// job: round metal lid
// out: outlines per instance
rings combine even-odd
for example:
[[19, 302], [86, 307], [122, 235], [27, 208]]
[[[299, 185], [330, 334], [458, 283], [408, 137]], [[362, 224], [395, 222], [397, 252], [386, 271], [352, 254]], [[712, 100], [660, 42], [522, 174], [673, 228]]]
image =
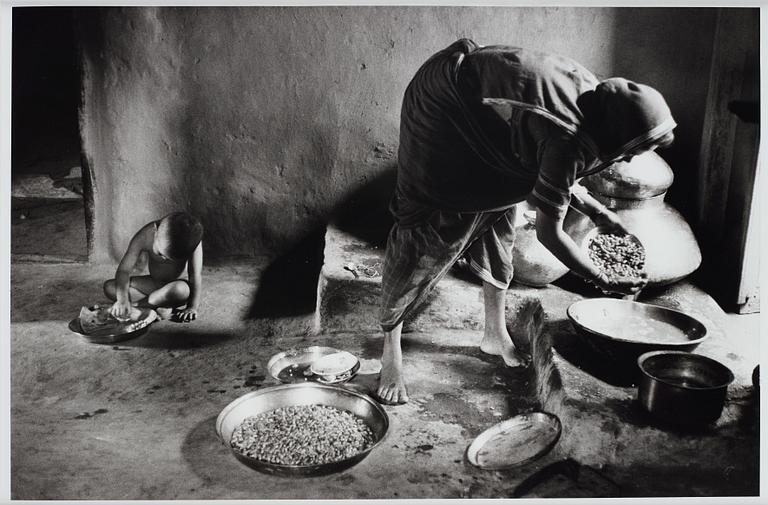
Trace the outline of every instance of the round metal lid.
[[470, 445], [467, 450], [467, 458], [470, 463], [480, 468], [491, 470], [505, 469], [522, 465], [537, 459], [550, 451], [558, 441], [562, 430], [560, 420], [552, 414], [541, 412], [533, 412], [516, 416], [495, 425], [480, 434]]
[[665, 193], [674, 181], [674, 174], [671, 168], [662, 157], [654, 152], [650, 151], [634, 157], [630, 162], [620, 161], [595, 174], [583, 178], [582, 183], [590, 192], [609, 197], [624, 199], [647, 199]]

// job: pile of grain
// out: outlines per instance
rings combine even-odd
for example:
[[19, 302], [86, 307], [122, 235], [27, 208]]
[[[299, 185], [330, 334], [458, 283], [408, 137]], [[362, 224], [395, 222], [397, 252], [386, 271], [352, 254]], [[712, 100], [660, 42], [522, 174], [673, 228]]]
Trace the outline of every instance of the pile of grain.
[[303, 466], [323, 464], [340, 461], [351, 457], [373, 446], [374, 439], [372, 431], [361, 418], [349, 412], [333, 407], [321, 405], [305, 405], [284, 407], [246, 418], [234, 432], [231, 441], [231, 446], [242, 454], [252, 458], [274, 464]]

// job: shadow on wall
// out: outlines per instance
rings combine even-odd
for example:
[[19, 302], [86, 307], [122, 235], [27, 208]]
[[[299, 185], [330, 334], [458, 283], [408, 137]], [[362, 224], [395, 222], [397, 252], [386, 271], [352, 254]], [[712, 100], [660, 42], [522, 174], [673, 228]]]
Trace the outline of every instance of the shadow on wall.
[[[688, 219], [692, 217], [695, 204], [696, 170], [705, 113], [716, 18], [718, 9], [710, 8], [630, 8], [615, 8], [615, 22], [613, 32], [610, 36], [614, 42], [613, 65], [615, 73], [619, 76], [648, 84], [662, 92], [679, 125], [675, 130], [675, 141], [671, 146], [657, 151], [671, 166], [675, 174], [675, 182], [669, 189], [666, 200]], [[661, 40], [652, 34], [665, 34]]]
[[[252, 303], [247, 315], [249, 319], [296, 316], [312, 313], [315, 309], [319, 276], [324, 261], [325, 229], [325, 225], [315, 228], [298, 241], [285, 253], [276, 258], [263, 272]], [[395, 185], [395, 163], [393, 162], [335, 206], [328, 219], [337, 226], [361, 239], [384, 248], [386, 244], [387, 234], [393, 222], [388, 207]]]
[[384, 169], [365, 183], [348, 197], [336, 206], [332, 218], [333, 223], [340, 229], [370, 244], [381, 248], [385, 248], [388, 233], [394, 222], [389, 209], [390, 201], [394, 193], [396, 181], [396, 161], [392, 161], [386, 165]]
[[323, 263], [323, 256], [325, 228], [321, 227], [311, 231], [300, 240], [289, 250], [271, 262], [262, 274], [250, 308], [246, 317], [250, 319], [295, 316], [311, 313], [315, 310], [318, 277]]

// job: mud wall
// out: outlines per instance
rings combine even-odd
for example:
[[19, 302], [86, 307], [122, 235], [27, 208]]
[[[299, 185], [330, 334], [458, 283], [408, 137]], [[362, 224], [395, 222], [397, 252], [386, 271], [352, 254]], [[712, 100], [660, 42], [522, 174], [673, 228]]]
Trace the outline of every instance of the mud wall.
[[667, 97], [677, 117], [682, 147], [673, 152], [673, 166], [694, 167], [704, 112], [714, 19], [713, 9], [673, 9], [349, 6], [341, 7], [116, 8], [78, 10], [84, 80], [81, 122], [84, 156], [93, 181], [94, 207], [91, 240], [91, 261], [112, 262], [121, 255], [134, 231], [150, 220], [176, 209], [187, 209], [200, 216], [206, 228], [206, 256], [222, 258], [279, 254], [338, 212], [354, 208], [364, 194], [380, 180], [386, 194], [397, 151], [400, 99], [411, 76], [428, 56], [462, 36], [484, 44], [504, 43], [560, 52], [577, 59], [602, 78], [621, 74], [657, 86]]

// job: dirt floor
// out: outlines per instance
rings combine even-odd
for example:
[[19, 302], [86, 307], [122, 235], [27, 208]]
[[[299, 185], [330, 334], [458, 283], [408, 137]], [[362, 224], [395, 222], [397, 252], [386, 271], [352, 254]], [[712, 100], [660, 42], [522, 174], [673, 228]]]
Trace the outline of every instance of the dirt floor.
[[[139, 339], [113, 345], [89, 344], [67, 330], [67, 322], [77, 315], [81, 304], [101, 300], [100, 283], [111, 270], [75, 265], [14, 265], [12, 276], [12, 498], [17, 499], [123, 499], [487, 497], [508, 496], [530, 468], [515, 472], [482, 472], [464, 462], [464, 451], [473, 438], [494, 422], [532, 408], [527, 371], [505, 369], [499, 359], [480, 353], [477, 332], [448, 331], [408, 335], [405, 344], [413, 400], [406, 406], [387, 407], [392, 427], [383, 445], [358, 465], [341, 474], [297, 481], [260, 474], [240, 464], [215, 435], [215, 417], [231, 401], [246, 392], [277, 382], [266, 375], [265, 364], [271, 355], [292, 346], [314, 343], [344, 348], [364, 359], [378, 359], [381, 342], [379, 334], [342, 333], [312, 337], [272, 337], [267, 327], [257, 322], [242, 322], [258, 283], [258, 272], [250, 268], [223, 268], [206, 272], [206, 294], [200, 320], [188, 325], [162, 321]], [[375, 375], [355, 378], [360, 387], [373, 387]]]
[[[539, 470], [569, 457], [557, 447], [542, 459], [515, 470], [481, 471], [466, 462], [465, 449], [477, 435], [494, 423], [539, 407], [531, 368], [506, 369], [499, 359], [479, 352], [479, 331], [438, 329], [406, 334], [403, 342], [412, 401], [405, 406], [385, 407], [392, 425], [382, 445], [359, 464], [341, 473], [298, 480], [259, 473], [239, 463], [215, 433], [215, 419], [226, 405], [244, 393], [278, 383], [265, 372], [270, 356], [287, 348], [315, 344], [345, 348], [365, 360], [378, 360], [382, 336], [377, 332], [338, 332], [309, 337], [301, 329], [308, 319], [248, 319], [258, 294], [262, 269], [258, 264], [206, 268], [204, 304], [200, 320], [190, 324], [159, 321], [142, 337], [113, 345], [90, 344], [66, 328], [82, 305], [102, 300], [100, 285], [113, 268], [73, 264], [16, 264], [12, 265], [11, 397], [11, 495], [13, 499], [291, 499], [394, 498], [511, 498], [524, 479]], [[583, 459], [578, 481], [560, 474], [539, 488], [537, 496], [615, 496], [619, 488], [622, 496], [711, 494], [712, 475], [678, 474], [660, 487], [658, 470], [609, 465], [595, 468]], [[376, 375], [359, 375], [351, 385], [364, 391], [375, 387]], [[728, 494], [744, 493], [737, 481], [726, 487]]]

